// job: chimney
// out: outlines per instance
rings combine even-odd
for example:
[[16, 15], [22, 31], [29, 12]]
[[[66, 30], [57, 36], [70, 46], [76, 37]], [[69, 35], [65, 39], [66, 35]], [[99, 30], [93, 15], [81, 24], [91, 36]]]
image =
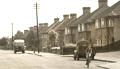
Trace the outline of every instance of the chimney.
[[40, 23], [39, 26], [39, 28], [46, 27], [48, 27], [48, 23]]
[[24, 33], [30, 32], [28, 30], [24, 30]]
[[28, 30], [24, 30], [24, 35], [27, 35], [29, 31]]
[[76, 18], [77, 16], [77, 14], [76, 13], [72, 13], [71, 15], [70, 13], [70, 19]]
[[33, 27], [28, 28], [31, 30], [29, 31], [33, 31]]
[[44, 23], [44, 26], [47, 27], [48, 27], [48, 23]]
[[54, 18], [54, 23], [59, 22], [59, 18]]
[[99, 5], [99, 8], [103, 7], [108, 6], [107, 3], [109, 2], [106, 0], [98, 0], [99, 2], [98, 1]]
[[34, 26], [33, 29], [35, 31], [37, 31], [37, 26]]
[[69, 14], [64, 14], [63, 16], [64, 20], [69, 19]]
[[83, 7], [83, 15], [89, 14], [90, 12], [90, 7]]

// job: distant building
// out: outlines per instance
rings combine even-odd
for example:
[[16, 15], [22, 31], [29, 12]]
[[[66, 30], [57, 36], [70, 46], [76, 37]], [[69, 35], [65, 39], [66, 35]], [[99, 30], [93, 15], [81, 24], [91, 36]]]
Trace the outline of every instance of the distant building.
[[39, 33], [40, 45], [42, 49], [42, 51], [48, 51], [47, 46], [48, 48], [48, 32], [47, 34], [48, 27], [48, 23], [40, 23], [39, 26]]

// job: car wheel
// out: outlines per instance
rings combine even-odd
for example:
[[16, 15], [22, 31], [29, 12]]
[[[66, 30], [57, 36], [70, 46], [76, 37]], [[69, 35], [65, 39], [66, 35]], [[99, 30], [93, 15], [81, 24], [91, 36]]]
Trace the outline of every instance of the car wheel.
[[23, 53], [25, 53], [24, 49], [22, 52]]
[[14, 54], [16, 54], [16, 50], [14, 50]]
[[76, 57], [74, 55], [74, 60], [76, 60]]
[[92, 54], [91, 59], [94, 60], [95, 55], [93, 55]]
[[79, 60], [79, 56], [77, 55], [76, 59]]

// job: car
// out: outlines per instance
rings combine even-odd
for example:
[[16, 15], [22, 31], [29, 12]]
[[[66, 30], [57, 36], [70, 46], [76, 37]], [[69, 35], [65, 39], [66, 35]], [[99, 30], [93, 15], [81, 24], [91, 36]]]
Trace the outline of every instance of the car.
[[[86, 58], [86, 48], [88, 48], [88, 47], [90, 43], [90, 42], [87, 41], [87, 40], [84, 40], [77, 42], [77, 45], [75, 50], [74, 51], [74, 60], [79, 60], [79, 58]], [[95, 59], [94, 58], [96, 54], [95, 46], [94, 48], [93, 46], [91, 47], [92, 49], [91, 59]]]
[[14, 52], [16, 55], [16, 52], [20, 52], [21, 51], [23, 53], [25, 53], [25, 48], [26, 48], [24, 40], [20, 39], [16, 39], [18, 40], [14, 40], [13, 44], [14, 46]]

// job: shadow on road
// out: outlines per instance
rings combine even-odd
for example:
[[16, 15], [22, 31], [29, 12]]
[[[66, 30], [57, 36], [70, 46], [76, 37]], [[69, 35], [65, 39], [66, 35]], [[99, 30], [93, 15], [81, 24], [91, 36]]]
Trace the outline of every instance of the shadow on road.
[[115, 63], [116, 61], [107, 60], [99, 59], [95, 59], [92, 61], [97, 61], [106, 62]]
[[33, 53], [25, 53], [27, 54], [39, 56], [43, 56], [38, 54]]
[[[112, 63], [116, 63], [116, 61], [107, 60], [99, 59], [95, 59], [91, 61], [96, 61], [107, 62]], [[86, 61], [86, 59], [79, 59], [79, 61]]]

